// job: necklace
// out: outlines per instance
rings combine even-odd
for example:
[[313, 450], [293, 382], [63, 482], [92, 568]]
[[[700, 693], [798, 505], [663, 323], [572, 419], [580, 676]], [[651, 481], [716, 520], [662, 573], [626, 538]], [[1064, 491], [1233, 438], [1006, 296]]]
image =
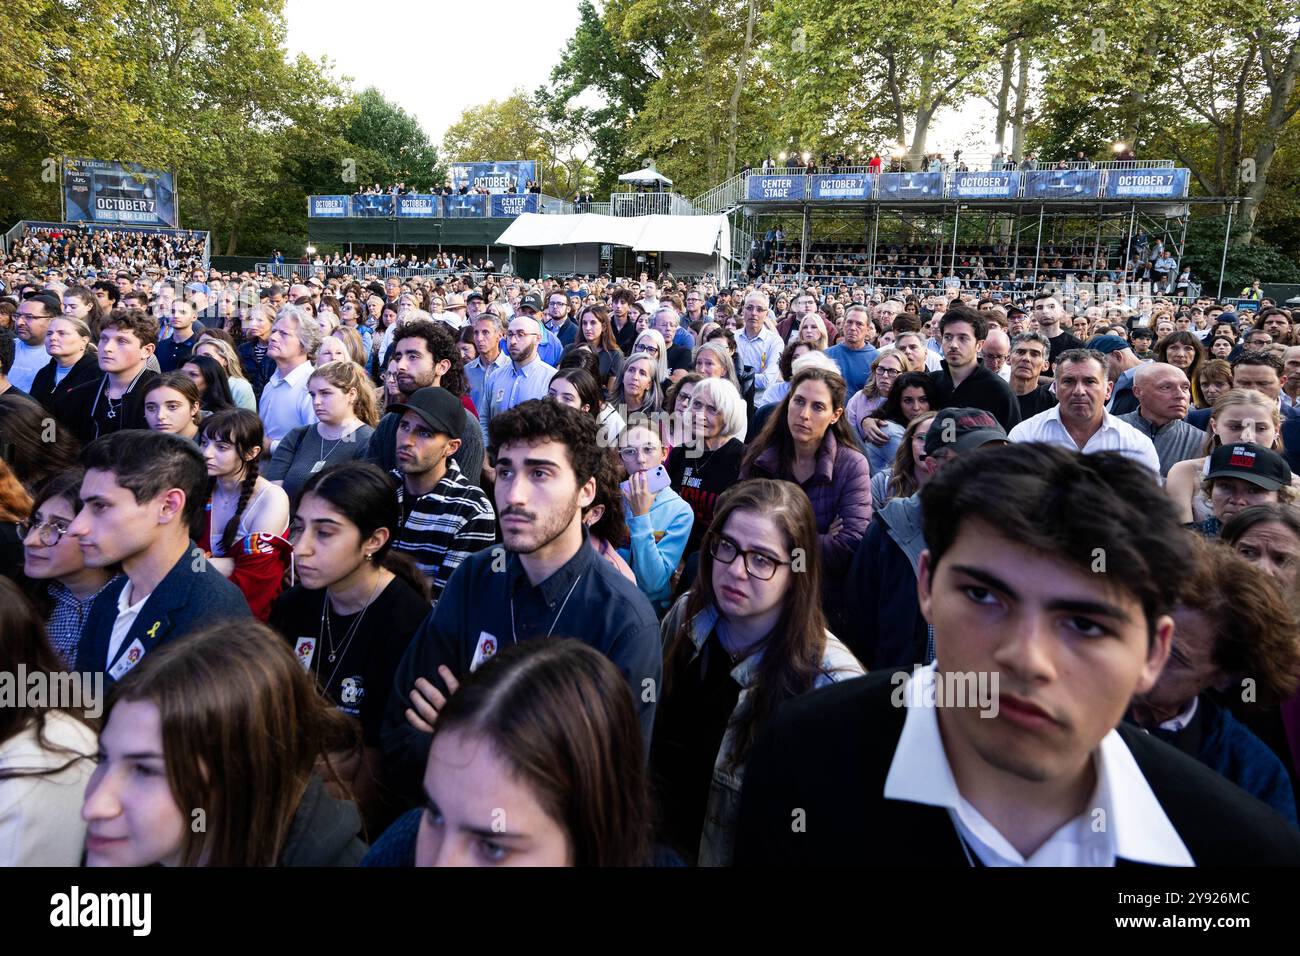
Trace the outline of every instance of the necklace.
[[[546, 638], [550, 638], [570, 598], [574, 592], [583, 575], [579, 574], [564, 599], [551, 625], [546, 634]], [[515, 623], [515, 617], [513, 593], [510, 594], [510, 607], [512, 631], [512, 643], [517, 643], [517, 637]]]
[[[332, 597], [327, 588], [322, 610], [321, 637], [326, 640], [328, 651], [328, 661], [333, 664], [338, 657], [344, 655], [358, 631], [366, 612], [378, 593], [383, 580], [381, 575], [367, 601], [346, 633], [342, 646], [336, 650], [332, 635], [332, 630], [329, 616], [332, 609]], [[332, 673], [329, 680], [332, 681], [334, 674]]]
[[335, 441], [328, 451], [325, 447], [325, 440], [322, 435], [318, 426], [316, 430], [321, 451], [319, 460], [317, 460], [311, 469], [310, 473], [314, 474], [322, 470], [325, 466], [330, 455], [337, 448], [339, 444], [345, 440], [350, 432], [344, 433]]

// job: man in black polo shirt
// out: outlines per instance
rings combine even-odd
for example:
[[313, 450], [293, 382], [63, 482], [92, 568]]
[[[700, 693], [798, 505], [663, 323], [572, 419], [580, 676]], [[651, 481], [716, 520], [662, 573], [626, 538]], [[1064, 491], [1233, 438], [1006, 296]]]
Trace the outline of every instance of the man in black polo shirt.
[[408, 798], [416, 801], [436, 715], [460, 681], [504, 646], [531, 639], [576, 638], [604, 653], [623, 672], [633, 692], [648, 749], [663, 668], [657, 618], [645, 595], [588, 544], [581, 512], [594, 501], [601, 449], [593, 416], [549, 400], [529, 400], [494, 417], [489, 427], [491, 453], [496, 471], [494, 491], [504, 545], [468, 555], [452, 575], [437, 605], [414, 636], [398, 670], [383, 729], [385, 773], [390, 783]]
[[[735, 859], [736, 865], [898, 864], [945, 866], [1115, 866], [1300, 865], [1300, 835], [1281, 816], [1204, 765], [1121, 720], [1133, 697], [1151, 691], [1169, 658], [1178, 590], [1192, 569], [1191, 539], [1180, 531], [1174, 506], [1143, 466], [1113, 452], [1087, 455], [1030, 443], [975, 450], [944, 466], [920, 491], [926, 546], [917, 573], [920, 608], [934, 630], [935, 664], [912, 671], [883, 671], [804, 695], [783, 705], [760, 731], [748, 759], [739, 812]], [[1105, 501], [1105, 508], [1079, 508], [1080, 501]]]
[[631, 354], [637, 335], [634, 318], [629, 309], [636, 299], [630, 290], [620, 287], [614, 291], [610, 301], [610, 323], [615, 341], [623, 355], [628, 358]]
[[985, 339], [988, 329], [987, 321], [981, 313], [963, 303], [956, 302], [939, 319], [939, 338], [944, 357], [941, 369], [931, 374], [940, 398], [940, 407], [972, 407], [987, 411], [995, 417], [1007, 432], [1021, 421], [1019, 402], [1009, 385], [996, 374], [978, 363], [978, 344]]
[[1041, 292], [1034, 296], [1031, 305], [1033, 316], [1038, 325], [1038, 329], [1048, 338], [1051, 348], [1048, 375], [1052, 374], [1051, 370], [1055, 365], [1056, 358], [1065, 350], [1083, 348], [1083, 342], [1071, 333], [1062, 330], [1061, 323], [1066, 314], [1058, 296], [1050, 292]]

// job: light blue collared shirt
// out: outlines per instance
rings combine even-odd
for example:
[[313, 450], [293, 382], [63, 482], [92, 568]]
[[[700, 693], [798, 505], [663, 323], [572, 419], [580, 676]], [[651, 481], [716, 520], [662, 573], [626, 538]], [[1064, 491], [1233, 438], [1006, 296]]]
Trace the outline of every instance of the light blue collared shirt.
[[486, 448], [488, 441], [488, 424], [493, 416], [529, 400], [547, 398], [549, 383], [557, 370], [535, 356], [529, 363], [521, 367], [508, 359], [506, 364], [491, 372], [485, 381], [484, 405], [477, 405]]
[[477, 357], [465, 365], [465, 373], [470, 391], [470, 397], [476, 411], [483, 409], [486, 395], [485, 388], [486, 379], [498, 369], [510, 364], [510, 358], [505, 348], [500, 348], [496, 361], [486, 365], [482, 357]]

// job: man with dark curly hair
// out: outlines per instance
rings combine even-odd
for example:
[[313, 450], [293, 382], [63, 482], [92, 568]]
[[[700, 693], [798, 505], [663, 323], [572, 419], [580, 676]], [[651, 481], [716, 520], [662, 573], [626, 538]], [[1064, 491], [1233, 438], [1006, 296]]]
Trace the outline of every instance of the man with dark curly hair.
[[596, 495], [596, 476], [601, 454], [594, 417], [549, 399], [527, 401], [492, 418], [489, 451], [496, 475], [494, 494], [504, 544], [469, 555], [452, 574], [437, 605], [417, 631], [398, 668], [383, 729], [384, 771], [390, 785], [414, 802], [418, 795], [434, 721], [458, 682], [505, 646], [532, 639], [576, 638], [604, 653], [623, 672], [633, 692], [648, 749], [663, 666], [657, 618], [645, 595], [589, 545], [581, 514]]

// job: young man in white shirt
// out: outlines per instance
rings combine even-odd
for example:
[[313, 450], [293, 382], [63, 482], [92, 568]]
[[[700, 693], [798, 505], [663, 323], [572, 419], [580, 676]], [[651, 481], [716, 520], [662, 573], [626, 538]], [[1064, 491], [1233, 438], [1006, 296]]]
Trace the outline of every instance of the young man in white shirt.
[[1122, 720], [1132, 698], [1153, 688], [1169, 656], [1180, 583], [1192, 569], [1192, 545], [1168, 499], [1145, 470], [1120, 455], [1088, 456], [1036, 444], [981, 448], [946, 464], [920, 491], [926, 544], [917, 567], [919, 605], [934, 631], [936, 662], [911, 673], [882, 671], [789, 701], [761, 731], [748, 757], [739, 815], [735, 862], [739, 865], [822, 865], [1055, 866], [1300, 864], [1300, 834], [1276, 813], [1204, 765]]

